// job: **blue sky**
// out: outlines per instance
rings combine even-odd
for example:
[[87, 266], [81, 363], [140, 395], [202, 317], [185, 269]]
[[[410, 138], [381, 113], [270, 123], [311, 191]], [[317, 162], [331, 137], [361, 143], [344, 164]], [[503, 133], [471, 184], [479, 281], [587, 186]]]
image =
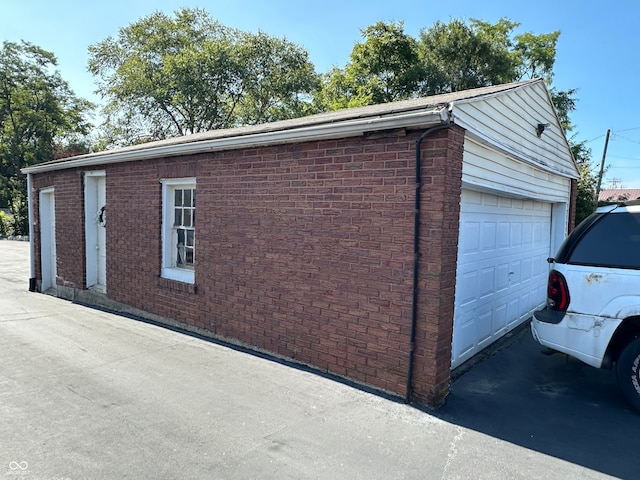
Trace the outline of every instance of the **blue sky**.
[[404, 21], [406, 33], [417, 37], [421, 29], [430, 27], [437, 20], [447, 22], [454, 18], [478, 18], [492, 23], [504, 16], [521, 24], [517, 33], [529, 31], [538, 34], [560, 30], [554, 84], [560, 91], [577, 87], [578, 106], [572, 117], [577, 140], [586, 140], [593, 153], [594, 164], [600, 164], [607, 129], [612, 131], [606, 158], [608, 167], [603, 186], [616, 180], [619, 187], [640, 189], [640, 0], [541, 0], [517, 2], [513, 0], [459, 0], [455, 2], [407, 0], [382, 1], [376, 0], [326, 0], [315, 2], [284, 0], [93, 0], [0, 0], [0, 40], [27, 40], [53, 52], [58, 57], [60, 73], [77, 95], [96, 101], [94, 79], [86, 70], [88, 46], [116, 34], [119, 29], [157, 10], [171, 13], [183, 7], [202, 7], [224, 25], [248, 31], [261, 30], [271, 35], [285, 37], [307, 49], [318, 72], [325, 72], [333, 65], [344, 66], [355, 43], [361, 39], [359, 30], [379, 21]]

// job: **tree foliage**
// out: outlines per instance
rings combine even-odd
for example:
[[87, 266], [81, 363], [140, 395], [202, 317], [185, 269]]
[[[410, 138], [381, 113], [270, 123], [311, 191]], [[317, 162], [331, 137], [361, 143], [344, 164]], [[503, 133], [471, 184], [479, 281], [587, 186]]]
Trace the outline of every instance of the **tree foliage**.
[[576, 225], [590, 215], [595, 209], [597, 205], [595, 194], [597, 183], [597, 176], [593, 171], [591, 163], [591, 152], [586, 145], [585, 141], [579, 142], [573, 141], [570, 142], [572, 150], [579, 172], [579, 177], [577, 187], [576, 210]]
[[[386, 102], [425, 95], [432, 95], [541, 77], [551, 84], [559, 31], [537, 35], [530, 32], [515, 34], [520, 24], [504, 18], [494, 24], [473, 18], [468, 22], [456, 19], [446, 23], [437, 21], [429, 29], [421, 29], [418, 40], [404, 32], [403, 22], [379, 22], [361, 31], [363, 41], [355, 44], [348, 63], [343, 69], [335, 67], [323, 78], [323, 86], [317, 97], [318, 104], [326, 110]], [[564, 92], [564, 100], [571, 96], [571, 92]]]
[[[569, 117], [576, 107], [576, 89], [560, 91], [552, 87], [554, 67], [559, 31], [541, 34], [529, 32], [516, 34], [519, 23], [503, 18], [494, 23], [473, 19], [466, 21], [455, 19], [447, 23], [437, 21], [431, 27], [421, 30], [417, 40], [405, 33], [402, 22], [378, 23], [361, 31], [363, 40], [354, 46], [348, 64], [343, 68], [335, 67], [322, 78], [322, 87], [315, 98], [318, 109], [329, 110], [386, 102], [426, 95], [433, 95], [542, 77], [547, 84], [562, 128], [567, 135], [575, 128]], [[578, 212], [589, 212], [593, 210], [594, 176], [590, 167], [590, 151], [572, 138], [569, 142], [580, 171], [578, 203]]]
[[319, 94], [320, 103], [326, 110], [389, 102], [413, 97], [418, 89], [423, 76], [422, 67], [419, 60], [418, 45], [415, 39], [405, 33], [403, 23], [389, 23], [379, 22], [360, 31], [365, 42], [355, 44], [350, 56], [351, 60], [344, 69], [334, 67], [325, 78], [324, 87]]
[[272, 37], [262, 32], [255, 34], [231, 29], [214, 20], [203, 10], [186, 8], [176, 12], [174, 17], [156, 12], [120, 30], [117, 38], [110, 37], [89, 47], [89, 71], [99, 78], [98, 91], [107, 101], [105, 127], [109, 136], [107, 144], [126, 144], [248, 124], [258, 123], [303, 115], [310, 106], [310, 94], [316, 88], [317, 76], [305, 50], [285, 39]]
[[87, 117], [92, 107], [90, 103], [75, 96], [68, 85], [54, 68], [58, 63], [54, 54], [27, 42], [16, 43], [4, 42], [0, 51], [0, 207], [9, 208], [14, 220], [13, 231], [17, 234], [24, 234], [28, 231], [27, 212], [26, 177], [19, 172], [21, 168], [57, 158], [72, 144], [86, 149], [85, 137], [90, 127]]
[[425, 66], [425, 78], [421, 93], [431, 95], [511, 82], [517, 79], [520, 56], [514, 48], [510, 34], [518, 24], [502, 18], [494, 25], [477, 20], [466, 23], [461, 20], [453, 20], [447, 24], [436, 22], [430, 29], [423, 29], [420, 33], [420, 50], [421, 60]]

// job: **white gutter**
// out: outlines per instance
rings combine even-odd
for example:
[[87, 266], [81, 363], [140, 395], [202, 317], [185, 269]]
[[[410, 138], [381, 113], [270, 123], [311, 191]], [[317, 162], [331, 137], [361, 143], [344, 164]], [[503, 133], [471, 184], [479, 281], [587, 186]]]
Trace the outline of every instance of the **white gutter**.
[[423, 111], [415, 111], [403, 114], [373, 117], [349, 121], [344, 121], [283, 130], [205, 140], [153, 146], [142, 146], [138, 149], [116, 150], [81, 156], [73, 159], [36, 165], [22, 169], [22, 173], [30, 174], [81, 167], [85, 167], [157, 158], [161, 158], [243, 148], [316, 140], [351, 137], [361, 135], [366, 132], [407, 127], [421, 128], [449, 122], [449, 113], [447, 107], [441, 107], [435, 110]]

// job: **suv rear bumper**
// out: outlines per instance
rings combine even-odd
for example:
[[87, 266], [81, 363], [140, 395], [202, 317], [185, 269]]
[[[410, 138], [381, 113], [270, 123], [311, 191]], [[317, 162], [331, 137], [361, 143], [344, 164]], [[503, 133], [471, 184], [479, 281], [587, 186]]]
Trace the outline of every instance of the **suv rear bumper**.
[[537, 320], [544, 323], [557, 324], [561, 323], [565, 316], [565, 312], [563, 311], [552, 310], [546, 307], [544, 309], [536, 311], [534, 315]]
[[[534, 312], [531, 324], [531, 331], [535, 340], [542, 345], [574, 357], [589, 365], [600, 368], [610, 340], [616, 329], [620, 325], [620, 320], [608, 318], [583, 315], [572, 313], [555, 312], [545, 309]], [[561, 314], [559, 321], [557, 313]]]

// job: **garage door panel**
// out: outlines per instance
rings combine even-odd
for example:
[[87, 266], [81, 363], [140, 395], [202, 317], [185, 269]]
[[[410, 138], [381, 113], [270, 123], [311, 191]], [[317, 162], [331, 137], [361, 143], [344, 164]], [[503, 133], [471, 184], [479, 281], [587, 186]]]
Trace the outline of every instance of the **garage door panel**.
[[480, 227], [481, 225], [479, 221], [469, 221], [460, 227], [465, 231], [461, 232], [468, 240], [463, 249], [460, 253], [462, 256], [469, 255], [476, 253], [480, 251], [479, 245], [480, 237]]
[[527, 223], [523, 225], [523, 246], [528, 247], [532, 246], [534, 243], [534, 237], [533, 233], [534, 227], [531, 223]]
[[465, 324], [463, 323], [460, 327], [458, 333], [458, 341], [455, 343], [454, 348], [453, 355], [464, 358], [470, 356], [476, 348], [475, 322], [468, 322]]
[[477, 343], [482, 344], [490, 339], [493, 333], [492, 328], [492, 309], [487, 309], [489, 310], [482, 311], [478, 313], [476, 325], [476, 331]]
[[496, 267], [490, 266], [492, 267], [486, 267], [481, 270], [480, 278], [480, 282], [479, 289], [480, 287], [479, 298], [481, 299], [493, 294], [495, 290], [494, 285], [495, 285], [496, 271]]
[[550, 226], [548, 226], [544, 223], [538, 223], [534, 225], [535, 230], [534, 231], [534, 241], [536, 245], [546, 245], [549, 236], [549, 232]]
[[498, 249], [504, 249], [509, 248], [510, 244], [510, 225], [506, 222], [500, 222], [498, 225]]
[[497, 246], [496, 240], [497, 238], [497, 223], [493, 222], [482, 222], [482, 234], [481, 236], [482, 244], [481, 252], [487, 252], [491, 251], [496, 250]]
[[520, 247], [522, 244], [522, 224], [518, 222], [511, 223], [511, 242], [510, 247]]
[[516, 298], [511, 297], [507, 304], [507, 312], [508, 324], [518, 320], [520, 316], [519, 301], [519, 296], [514, 297]]
[[533, 259], [531, 258], [526, 258], [521, 262], [520, 267], [520, 272], [522, 277], [526, 279], [528, 279], [532, 278], [532, 265]]
[[507, 289], [509, 285], [509, 273], [510, 269], [508, 263], [501, 263], [496, 268], [496, 272], [495, 291], [499, 293]]
[[547, 251], [542, 252], [533, 258], [532, 263], [533, 276], [546, 276], [548, 272], [548, 265], [546, 260], [549, 256]]
[[492, 325], [493, 325], [492, 331], [495, 333], [502, 331], [506, 325], [507, 311], [507, 307], [506, 302], [502, 304], [498, 304], [493, 311]]
[[477, 299], [476, 296], [478, 281], [478, 270], [475, 268], [467, 272], [463, 272], [458, 279], [461, 292], [459, 298], [458, 308], [462, 308], [466, 305], [472, 303]]
[[531, 296], [530, 292], [526, 291], [528, 292], [524, 292], [520, 295], [519, 300], [518, 312], [527, 311], [532, 307], [531, 300]]
[[460, 233], [454, 323], [452, 366], [457, 366], [524, 320], [530, 312], [543, 302], [546, 289], [546, 259], [549, 255], [551, 234], [551, 205], [531, 200], [511, 199], [485, 193], [471, 192], [464, 190], [462, 197], [460, 220]]

